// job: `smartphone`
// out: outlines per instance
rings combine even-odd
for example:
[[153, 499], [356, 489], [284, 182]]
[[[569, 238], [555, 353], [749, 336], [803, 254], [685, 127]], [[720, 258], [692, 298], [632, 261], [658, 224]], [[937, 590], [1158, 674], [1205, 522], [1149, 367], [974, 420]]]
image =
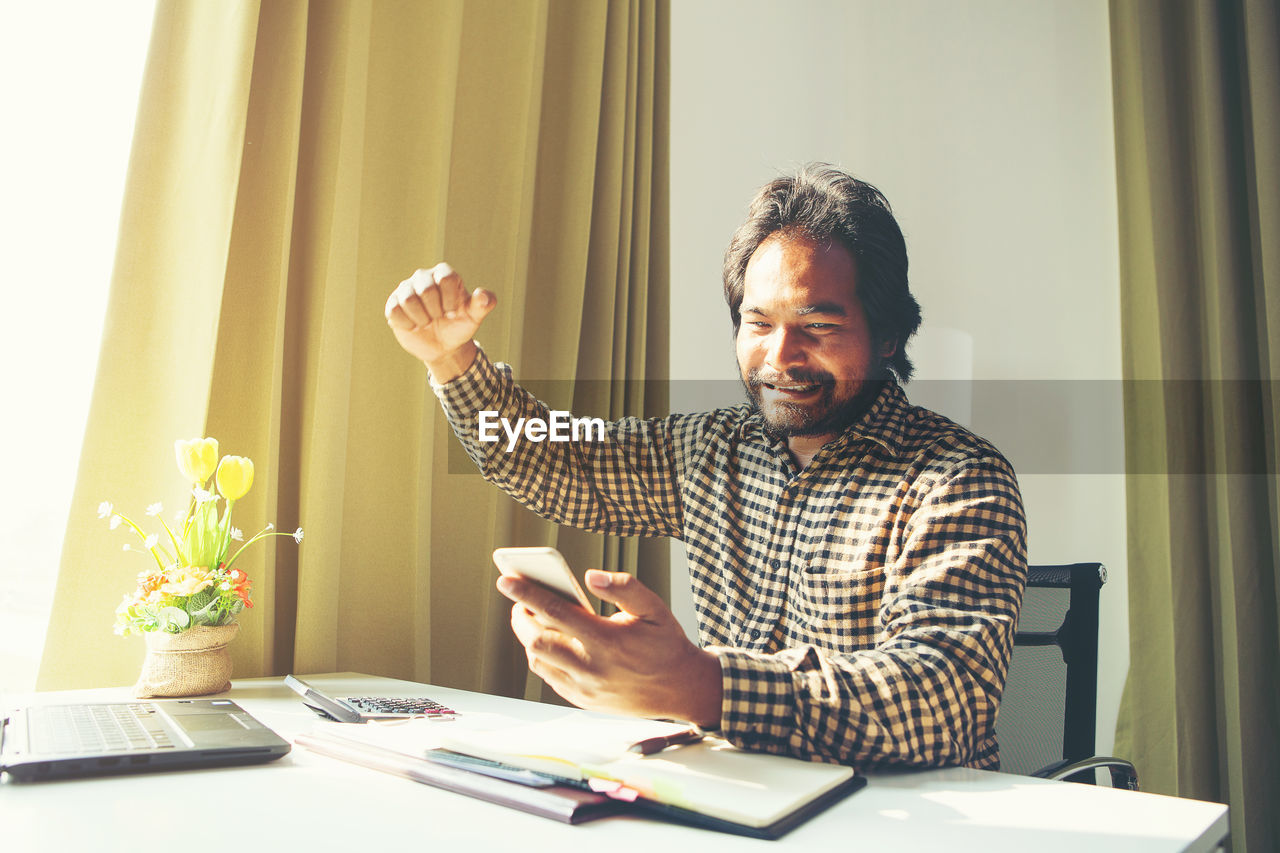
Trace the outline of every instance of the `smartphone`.
[[550, 547], [508, 547], [495, 550], [492, 558], [503, 576], [518, 577], [532, 581], [580, 604], [590, 611], [595, 611], [565, 559], [558, 550]]

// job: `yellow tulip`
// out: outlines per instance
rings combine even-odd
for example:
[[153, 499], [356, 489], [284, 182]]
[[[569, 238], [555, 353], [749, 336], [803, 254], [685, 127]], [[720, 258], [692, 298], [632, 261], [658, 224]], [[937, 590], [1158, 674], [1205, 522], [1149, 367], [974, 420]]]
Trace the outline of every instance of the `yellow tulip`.
[[214, 472], [218, 457], [218, 444], [215, 438], [201, 438], [175, 441], [175, 451], [179, 468], [189, 481], [202, 486]]
[[252, 460], [246, 457], [228, 455], [223, 457], [217, 469], [216, 482], [219, 493], [229, 501], [237, 500], [249, 491], [252, 485], [254, 469]]

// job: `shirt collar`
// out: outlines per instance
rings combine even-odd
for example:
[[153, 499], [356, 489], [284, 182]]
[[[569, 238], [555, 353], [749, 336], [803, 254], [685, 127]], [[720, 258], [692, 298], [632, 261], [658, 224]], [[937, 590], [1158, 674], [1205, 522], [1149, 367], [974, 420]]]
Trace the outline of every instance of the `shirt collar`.
[[842, 447], [860, 439], [865, 439], [878, 443], [892, 455], [896, 456], [900, 453], [902, 432], [909, 405], [902, 387], [894, 379], [886, 379], [868, 411], [830, 444]]

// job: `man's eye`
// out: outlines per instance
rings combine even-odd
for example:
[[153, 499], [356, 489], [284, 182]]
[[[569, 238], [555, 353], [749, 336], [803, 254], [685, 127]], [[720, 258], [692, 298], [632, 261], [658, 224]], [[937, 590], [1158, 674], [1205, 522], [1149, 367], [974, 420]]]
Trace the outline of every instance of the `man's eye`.
[[769, 328], [769, 323], [765, 321], [748, 321], [748, 325], [758, 329], [765, 329]]
[[835, 324], [831, 323], [810, 323], [806, 327], [813, 330], [823, 331], [835, 328]]

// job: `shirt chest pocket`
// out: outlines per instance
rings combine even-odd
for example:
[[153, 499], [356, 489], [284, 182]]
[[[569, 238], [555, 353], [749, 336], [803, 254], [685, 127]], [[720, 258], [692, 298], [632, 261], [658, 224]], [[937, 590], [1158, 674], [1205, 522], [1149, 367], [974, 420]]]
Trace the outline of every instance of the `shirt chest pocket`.
[[847, 561], [839, 560], [831, 562], [820, 558], [805, 563], [797, 578], [795, 602], [798, 627], [803, 635], [796, 638], [833, 651], [847, 653], [871, 647], [880, 629], [878, 615], [883, 602], [885, 575], [882, 568], [861, 568], [850, 572]]

